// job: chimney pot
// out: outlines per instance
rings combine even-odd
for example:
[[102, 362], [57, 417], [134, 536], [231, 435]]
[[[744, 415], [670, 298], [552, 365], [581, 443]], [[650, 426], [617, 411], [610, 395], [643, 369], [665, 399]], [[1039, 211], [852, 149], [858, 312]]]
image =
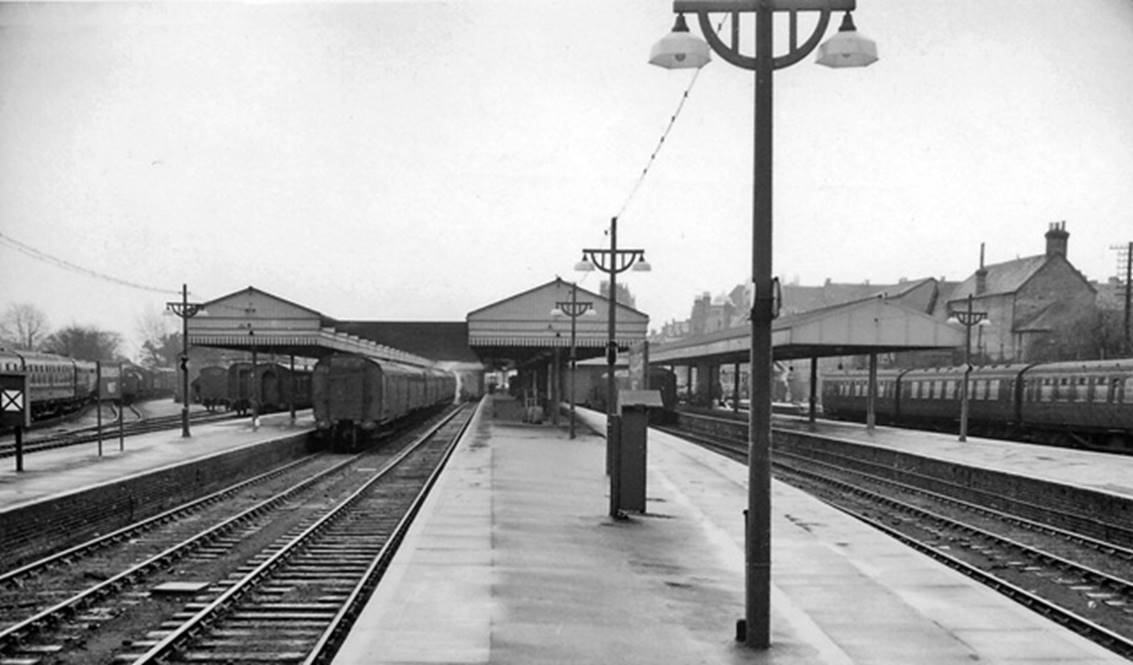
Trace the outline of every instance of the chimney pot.
[[1045, 235], [1046, 243], [1046, 257], [1050, 258], [1057, 254], [1067, 257], [1068, 239], [1069, 234], [1065, 229], [1065, 221], [1051, 223], [1048, 230]]

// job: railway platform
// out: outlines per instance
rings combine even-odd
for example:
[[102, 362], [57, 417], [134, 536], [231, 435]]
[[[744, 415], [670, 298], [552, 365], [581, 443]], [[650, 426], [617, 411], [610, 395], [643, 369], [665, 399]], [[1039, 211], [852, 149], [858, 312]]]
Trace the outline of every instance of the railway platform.
[[260, 417], [260, 427], [253, 431], [248, 418], [211, 423], [198, 423], [191, 426], [191, 438], [182, 438], [180, 429], [127, 436], [121, 446], [116, 433], [108, 433], [103, 441], [101, 457], [96, 442], [25, 454], [23, 472], [16, 472], [14, 458], [0, 458], [0, 516], [23, 507], [150, 472], [278, 438], [293, 435], [315, 427], [309, 411], [299, 412], [296, 422], [292, 424], [288, 413], [269, 414]]
[[772, 646], [766, 651], [752, 651], [733, 642], [735, 621], [744, 613], [744, 555], [742, 511], [747, 503], [746, 467], [656, 431], [648, 432], [647, 511], [616, 522], [608, 517], [608, 480], [604, 473], [604, 415], [579, 409], [579, 417], [589, 425], [569, 440], [565, 427], [525, 424], [507, 416], [506, 397], [487, 397], [381, 583], [335, 659], [337, 665], [437, 663], [630, 663], [921, 664], [966, 662], [1102, 664], [1127, 661], [785, 484], [772, 482]]
[[963, 443], [953, 434], [879, 426], [870, 431], [864, 424], [830, 420], [817, 420], [812, 429], [806, 418], [780, 417], [774, 421], [777, 428], [848, 441], [857, 444], [885, 448], [899, 452], [949, 463], [1125, 497], [1133, 501], [1133, 455], [1101, 452], [968, 436]]

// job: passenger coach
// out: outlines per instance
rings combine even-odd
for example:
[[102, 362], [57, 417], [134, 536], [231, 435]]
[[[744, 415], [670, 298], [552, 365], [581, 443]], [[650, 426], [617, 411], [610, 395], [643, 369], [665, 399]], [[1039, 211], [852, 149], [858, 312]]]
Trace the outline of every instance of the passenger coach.
[[[1075, 446], [1133, 452], [1133, 359], [1122, 360], [974, 366], [969, 377], [969, 430], [980, 435]], [[878, 422], [918, 427], [953, 429], [959, 420], [963, 367], [877, 371], [878, 390], [874, 411]], [[822, 400], [824, 413], [831, 418], [864, 420], [867, 411], [868, 373], [862, 369], [823, 375]]]
[[314, 368], [311, 385], [312, 404], [317, 428], [322, 434], [355, 447], [362, 439], [417, 410], [455, 401], [457, 381], [452, 373], [434, 368], [421, 367], [349, 354], [335, 354], [320, 360]]

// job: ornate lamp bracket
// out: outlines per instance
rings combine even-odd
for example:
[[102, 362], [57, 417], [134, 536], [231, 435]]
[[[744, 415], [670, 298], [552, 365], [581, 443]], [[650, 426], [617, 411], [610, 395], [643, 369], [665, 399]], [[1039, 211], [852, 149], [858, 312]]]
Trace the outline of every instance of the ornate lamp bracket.
[[[789, 50], [787, 54], [773, 57], [773, 69], [781, 69], [796, 63], [809, 55], [819, 44], [829, 25], [831, 9], [827, 8], [817, 10], [819, 17], [818, 23], [810, 37], [800, 45], [798, 41], [798, 18], [799, 10], [771, 10], [775, 11], [789, 11]], [[756, 70], [756, 57], [743, 55], [739, 49], [739, 12], [731, 11], [731, 45], [726, 44], [717, 34], [712, 25], [708, 11], [697, 11], [697, 16], [701, 31], [714, 52], [726, 61], [736, 66], [750, 70]]]

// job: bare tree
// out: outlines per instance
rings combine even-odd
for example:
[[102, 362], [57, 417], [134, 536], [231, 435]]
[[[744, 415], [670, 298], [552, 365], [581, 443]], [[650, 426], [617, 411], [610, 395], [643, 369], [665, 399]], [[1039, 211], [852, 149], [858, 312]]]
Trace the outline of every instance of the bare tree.
[[19, 348], [35, 350], [47, 334], [48, 322], [46, 315], [35, 305], [28, 303], [17, 303], [8, 306], [0, 318], [0, 342], [7, 343]]
[[140, 364], [146, 367], [172, 367], [176, 366], [181, 349], [181, 333], [169, 331], [169, 321], [160, 314], [151, 312], [138, 320], [139, 332], [143, 341], [141, 348]]

